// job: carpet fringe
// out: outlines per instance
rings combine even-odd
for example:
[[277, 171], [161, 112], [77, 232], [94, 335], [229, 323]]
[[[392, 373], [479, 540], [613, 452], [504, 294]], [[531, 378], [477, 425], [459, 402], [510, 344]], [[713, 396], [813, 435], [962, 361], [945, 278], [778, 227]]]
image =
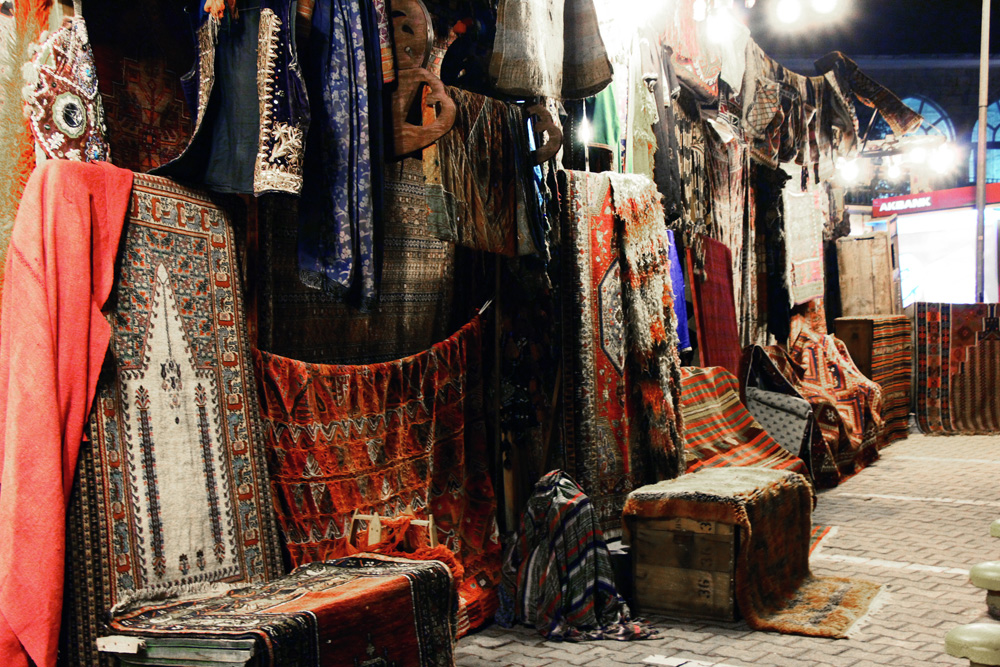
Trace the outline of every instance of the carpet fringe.
[[860, 634], [863, 634], [864, 629], [871, 621], [872, 616], [877, 613], [889, 603], [892, 596], [886, 585], [881, 585], [879, 591], [869, 604], [867, 611], [850, 625], [845, 632], [846, 639], [858, 639]]
[[183, 601], [189, 599], [197, 599], [223, 595], [234, 589], [251, 585], [246, 582], [235, 584], [220, 582], [201, 582], [176, 586], [160, 590], [141, 589], [123, 596], [110, 610], [111, 616], [116, 616], [134, 606], [139, 606], [151, 603], [167, 601]]

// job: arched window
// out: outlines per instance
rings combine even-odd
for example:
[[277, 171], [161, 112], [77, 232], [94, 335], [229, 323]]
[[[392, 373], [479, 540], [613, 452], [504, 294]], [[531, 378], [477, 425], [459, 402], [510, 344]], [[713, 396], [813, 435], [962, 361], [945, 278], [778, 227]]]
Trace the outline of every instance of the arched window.
[[[1000, 182], [1000, 100], [989, 105], [987, 109], [986, 151], [986, 182]], [[969, 182], [976, 182], [976, 160], [979, 124], [978, 119], [974, 126], [970, 139], [971, 144], [969, 170]]]
[[[955, 141], [955, 132], [953, 124], [944, 109], [932, 100], [922, 96], [912, 96], [902, 99], [903, 103], [923, 117], [923, 123], [909, 134], [918, 134], [943, 135], [947, 141], [951, 142]], [[891, 130], [888, 124], [880, 115], [875, 121], [868, 136], [869, 140], [882, 140]]]

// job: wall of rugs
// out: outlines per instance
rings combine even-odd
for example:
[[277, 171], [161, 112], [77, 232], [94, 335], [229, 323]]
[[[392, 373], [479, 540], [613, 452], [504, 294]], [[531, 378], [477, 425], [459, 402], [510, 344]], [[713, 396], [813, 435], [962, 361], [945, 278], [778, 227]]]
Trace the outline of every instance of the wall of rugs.
[[[57, 645], [73, 664], [105, 664], [93, 644], [112, 608], [212, 585], [266, 583], [284, 569], [376, 549], [385, 556], [444, 561], [457, 584], [457, 635], [497, 619], [537, 618], [503, 586], [537, 576], [513, 566], [539, 548], [570, 549], [573, 544], [526, 531], [521, 515], [544, 517], [587, 494], [586, 518], [608, 541], [626, 537], [621, 514], [633, 490], [711, 468], [766, 467], [808, 504], [812, 487], [834, 486], [877, 458], [879, 448], [907, 434], [910, 323], [902, 316], [875, 321], [871, 368], [861, 372], [844, 342], [830, 334], [840, 314], [835, 242], [849, 231], [833, 165], [860, 145], [856, 104], [874, 107], [899, 137], [922, 119], [839, 52], [819, 59], [812, 74], [793, 73], [764, 53], [744, 27], [723, 45], [709, 39], [691, 0], [670, 0], [612, 43], [592, 0], [225, 0], [125, 3], [84, 0], [48, 33], [42, 0], [19, 0], [0, 28], [38, 37], [3, 53], [0, 110], [26, 109], [0, 122], [9, 208], [25, 197], [16, 221], [0, 219], [6, 265], [0, 351], [0, 402], [6, 425], [0, 450], [0, 569], [18, 572], [0, 594], [0, 656], [55, 665]], [[86, 261], [48, 250], [66, 242], [77, 223], [94, 278], [62, 291]], [[27, 436], [36, 405], [72, 405], [60, 427]], [[610, 602], [599, 614], [606, 632], [628, 633], [627, 614]], [[205, 505], [194, 515], [169, 499], [190, 496], [193, 483]], [[550, 634], [571, 636], [573, 621], [544, 614]], [[144, 627], [145, 609], [112, 622], [118, 630]], [[587, 545], [592, 531], [568, 522], [565, 534]], [[920, 326], [937, 327], [951, 311], [925, 311]], [[50, 384], [18, 381], [30, 369], [55, 378]], [[80, 330], [91, 344], [63, 354]], [[952, 423], [928, 408], [930, 430]], [[185, 437], [202, 449], [195, 459], [183, 453]], [[184, 516], [206, 522], [192, 538]], [[157, 434], [184, 427], [186, 435], [158, 441]], [[64, 550], [75, 556], [64, 589]], [[38, 339], [52, 343], [44, 360], [35, 352]], [[280, 642], [280, 631], [260, 630], [265, 642]], [[177, 550], [181, 538], [205, 542]]]

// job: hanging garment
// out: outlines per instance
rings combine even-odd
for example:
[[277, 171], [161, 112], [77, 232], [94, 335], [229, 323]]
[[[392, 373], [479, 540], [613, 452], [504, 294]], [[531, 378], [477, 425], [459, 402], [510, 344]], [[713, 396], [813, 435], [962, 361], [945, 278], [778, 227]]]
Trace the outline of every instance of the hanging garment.
[[786, 172], [769, 168], [760, 163], [751, 163], [751, 183], [755, 198], [755, 226], [763, 247], [765, 273], [761, 275], [765, 283], [767, 331], [782, 345], [789, 340], [791, 329], [791, 300], [787, 269], [787, 237], [784, 219], [782, 196], [785, 184], [790, 178]]
[[258, 7], [250, 8], [246, 2], [237, 2], [237, 9], [222, 20], [202, 13], [195, 66], [182, 80], [189, 104], [195, 113], [195, 129], [190, 142], [179, 157], [152, 171], [179, 180], [201, 184], [213, 191], [257, 195], [270, 192], [299, 194], [301, 190], [305, 133], [309, 122], [309, 104], [299, 68], [292, 25], [292, 0], [261, 0]]
[[299, 209], [298, 263], [300, 280], [307, 286], [337, 295], [344, 295], [363, 310], [369, 310], [376, 302], [377, 261], [374, 242], [376, 209], [373, 199], [382, 189], [373, 189], [373, 173], [381, 173], [382, 144], [372, 142], [374, 128], [381, 128], [381, 118], [369, 113], [381, 109], [381, 105], [369, 106], [382, 100], [372, 68], [380, 66], [366, 51], [366, 34], [371, 34], [370, 4], [336, 0], [321, 0], [315, 4], [308, 51], [302, 60], [311, 107], [311, 120], [306, 149], [302, 199]]
[[653, 127], [656, 143], [656, 150], [653, 161], [653, 178], [664, 199], [664, 211], [668, 224], [672, 224], [682, 215], [683, 201], [682, 183], [680, 173], [680, 152], [675, 124], [674, 104], [680, 92], [680, 88], [671, 60], [669, 47], [662, 47], [650, 30], [644, 33], [650, 48], [646, 51], [648, 60], [644, 60], [644, 68], [656, 75], [653, 90], [658, 120]]
[[499, 620], [509, 626], [516, 622], [532, 625], [547, 639], [573, 641], [601, 639], [631, 640], [656, 638], [655, 631], [630, 619], [629, 609], [616, 590], [610, 555], [593, 508], [583, 490], [564, 472], [555, 469], [537, 482], [521, 520], [517, 540], [508, 553], [503, 568], [503, 597], [510, 607]]
[[648, 71], [647, 66], [649, 59], [648, 54], [652, 47], [647, 40], [642, 39], [637, 36], [633, 40], [628, 63], [628, 106], [626, 132], [624, 172], [641, 175], [651, 179], [654, 172], [654, 158], [657, 147], [657, 138], [652, 128], [659, 122], [658, 110], [654, 93], [651, 88], [656, 77], [655, 73]]
[[594, 95], [606, 87], [612, 80], [612, 69], [601, 35], [593, 0], [502, 0], [497, 10], [497, 27], [489, 73], [496, 81], [496, 89], [515, 96], [539, 96], [563, 99], [580, 99]]
[[691, 349], [690, 335], [688, 325], [688, 318], [685, 295], [686, 285], [682, 266], [677, 247], [674, 241], [674, 230], [668, 230], [670, 249], [669, 259], [672, 290], [674, 295], [673, 302], [677, 326], [676, 327], [678, 339], [678, 352], [685, 352]]
[[8, 256], [4, 291], [17, 297], [7, 301], [0, 317], [0, 583], [0, 664], [20, 667], [33, 663], [41, 667], [55, 666], [63, 596], [65, 515], [83, 431], [110, 338], [110, 327], [101, 310], [112, 289], [115, 259], [128, 205], [133, 174], [104, 163], [47, 160], [35, 170], [22, 198]]

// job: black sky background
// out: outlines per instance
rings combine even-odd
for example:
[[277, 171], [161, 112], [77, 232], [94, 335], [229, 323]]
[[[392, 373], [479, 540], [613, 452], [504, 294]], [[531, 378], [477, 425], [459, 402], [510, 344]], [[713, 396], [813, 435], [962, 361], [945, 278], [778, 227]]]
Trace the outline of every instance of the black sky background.
[[[842, 51], [850, 56], [875, 55], [979, 55], [982, 0], [847, 0], [851, 6], [850, 13], [837, 22], [829, 21], [794, 31], [775, 29], [771, 22], [772, 9], [778, 0], [757, 0], [755, 7], [746, 11], [747, 24], [755, 41], [772, 57], [788, 56], [815, 57], [833, 50]], [[1000, 56], [1000, 0], [991, 1], [990, 53]], [[737, 0], [736, 5], [742, 6], [742, 2]]]

